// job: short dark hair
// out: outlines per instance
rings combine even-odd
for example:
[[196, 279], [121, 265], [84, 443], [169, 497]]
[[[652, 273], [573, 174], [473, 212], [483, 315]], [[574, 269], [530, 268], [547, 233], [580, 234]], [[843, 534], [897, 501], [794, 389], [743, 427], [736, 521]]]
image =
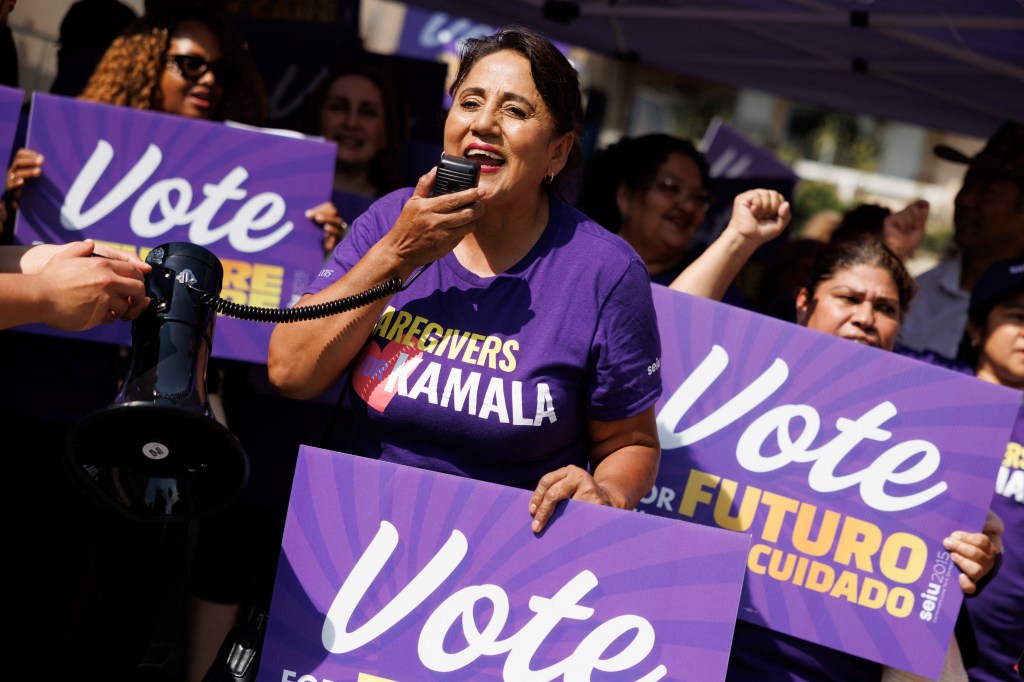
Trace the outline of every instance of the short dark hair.
[[571, 133], [573, 144], [565, 167], [554, 183], [557, 187], [564, 187], [568, 177], [579, 171], [581, 164], [580, 142], [583, 118], [582, 97], [578, 73], [571, 63], [550, 41], [534, 30], [523, 26], [510, 26], [487, 36], [466, 39], [462, 45], [458, 70], [449, 89], [449, 94], [454, 97], [458, 89], [474, 66], [484, 58], [501, 51], [511, 51], [519, 53], [529, 60], [534, 83], [545, 104], [554, 116], [554, 134], [558, 136]]
[[871, 235], [881, 239], [883, 233], [885, 220], [891, 213], [890, 209], [880, 205], [864, 203], [856, 206], [846, 211], [835, 229], [830, 236], [830, 241], [845, 241], [859, 238], [863, 235]]
[[593, 155], [587, 165], [579, 200], [581, 210], [591, 218], [610, 231], [617, 233], [621, 228], [621, 217], [616, 198], [619, 183], [624, 183], [631, 191], [642, 190], [650, 187], [654, 181], [658, 169], [672, 153], [678, 153], [692, 159], [697, 166], [705, 191], [710, 187], [710, 171], [704, 155], [689, 140], [662, 133], [653, 133], [632, 138], [625, 137]]
[[880, 267], [889, 273], [897, 289], [900, 307], [900, 319], [904, 317], [916, 290], [916, 284], [904, 265], [901, 259], [876, 237], [869, 235], [830, 243], [816, 258], [811, 268], [805, 287], [809, 298], [813, 298], [817, 288], [822, 282], [833, 278], [839, 271], [851, 268], [857, 265], [867, 265]]

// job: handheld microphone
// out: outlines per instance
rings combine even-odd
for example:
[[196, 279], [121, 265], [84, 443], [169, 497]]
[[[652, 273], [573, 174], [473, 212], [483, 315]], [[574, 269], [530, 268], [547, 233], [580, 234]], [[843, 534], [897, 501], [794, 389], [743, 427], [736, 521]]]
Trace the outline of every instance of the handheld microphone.
[[481, 167], [478, 161], [471, 159], [442, 153], [437, 168], [435, 180], [429, 196], [434, 197], [452, 193], [472, 188], [478, 186]]
[[[472, 159], [442, 153], [438, 164], [434, 183], [428, 197], [436, 197], [472, 188], [478, 186], [480, 171], [480, 163]], [[408, 287], [430, 265], [428, 263], [412, 274], [407, 281], [404, 288]]]

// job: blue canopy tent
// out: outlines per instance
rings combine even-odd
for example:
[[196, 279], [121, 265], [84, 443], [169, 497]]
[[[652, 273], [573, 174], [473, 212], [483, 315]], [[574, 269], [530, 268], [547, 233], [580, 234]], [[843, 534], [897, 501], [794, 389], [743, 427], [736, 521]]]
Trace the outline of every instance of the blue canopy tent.
[[902, 0], [895, 2], [869, 0], [546, 0], [414, 0], [409, 4], [496, 25], [525, 24], [540, 30], [549, 38], [669, 71], [737, 87], [752, 88], [821, 107], [903, 121], [938, 130], [987, 137], [1006, 119], [1024, 120], [1024, 7], [1019, 0]]

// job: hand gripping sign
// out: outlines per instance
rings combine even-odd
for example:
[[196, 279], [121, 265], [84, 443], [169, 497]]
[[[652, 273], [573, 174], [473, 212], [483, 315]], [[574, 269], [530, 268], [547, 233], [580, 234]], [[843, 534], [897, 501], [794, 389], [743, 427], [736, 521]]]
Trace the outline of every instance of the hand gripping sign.
[[712, 301], [653, 286], [662, 339], [664, 392], [656, 409], [663, 457], [655, 487], [638, 508], [645, 512], [753, 534], [739, 618], [926, 677], [938, 678], [962, 598], [955, 566], [941, 541], [956, 529], [980, 532], [1021, 398], [1020, 392], [989, 384], [969, 376]]
[[749, 539], [747, 535], [569, 500], [540, 537], [530, 532], [527, 491], [303, 446], [300, 450], [258, 677], [259, 681], [310, 680], [567, 680], [652, 681], [663, 679], [724, 680]]

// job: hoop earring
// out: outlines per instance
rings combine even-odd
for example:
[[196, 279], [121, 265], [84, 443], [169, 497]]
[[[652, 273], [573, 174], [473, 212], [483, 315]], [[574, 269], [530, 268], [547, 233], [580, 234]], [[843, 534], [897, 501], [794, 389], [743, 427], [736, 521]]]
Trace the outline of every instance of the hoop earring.
[[548, 184], [548, 185], [552, 184], [556, 176], [552, 173], [549, 173], [544, 176], [543, 180], [544, 184]]

